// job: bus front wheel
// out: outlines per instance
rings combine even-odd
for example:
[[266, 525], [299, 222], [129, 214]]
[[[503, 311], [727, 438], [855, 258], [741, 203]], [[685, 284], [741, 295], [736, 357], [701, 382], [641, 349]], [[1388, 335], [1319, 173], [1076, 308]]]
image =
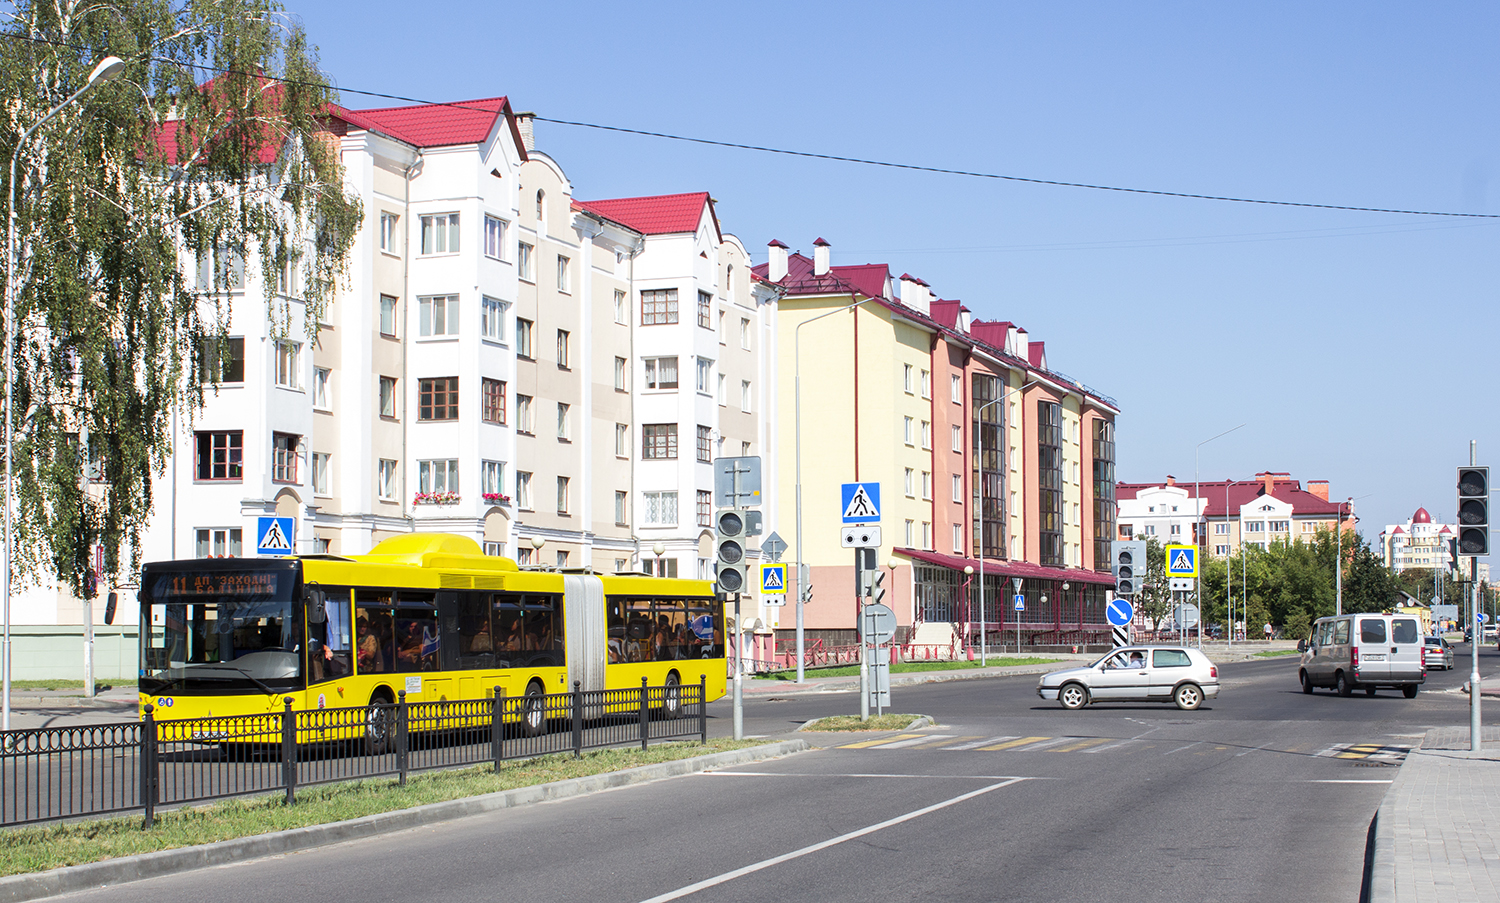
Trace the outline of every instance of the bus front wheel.
[[664, 688], [662, 713], [664, 718], [675, 719], [682, 717], [682, 704], [680, 688], [680, 677], [676, 671], [672, 671], [666, 676]]
[[386, 690], [381, 689], [373, 694], [365, 714], [364, 738], [367, 750], [370, 754], [379, 755], [391, 751], [393, 747], [392, 739], [394, 722], [394, 711], [391, 698]]
[[546, 702], [543, 688], [540, 682], [532, 681], [527, 688], [522, 708], [522, 732], [524, 736], [531, 737], [542, 736], [546, 731], [547, 723]]

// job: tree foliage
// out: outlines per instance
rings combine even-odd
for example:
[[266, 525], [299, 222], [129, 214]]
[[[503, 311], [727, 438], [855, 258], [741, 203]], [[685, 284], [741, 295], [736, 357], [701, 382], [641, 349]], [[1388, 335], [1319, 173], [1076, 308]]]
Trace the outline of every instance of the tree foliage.
[[[361, 215], [355, 199], [346, 195], [335, 147], [319, 123], [330, 97], [313, 49], [299, 27], [268, 0], [23, 0], [12, 5], [0, 36], [0, 71], [6, 102], [0, 121], [0, 151], [16, 160], [15, 208], [17, 225], [15, 382], [16, 572], [34, 579], [52, 575], [77, 590], [84, 585], [91, 549], [102, 544], [109, 574], [123, 570], [122, 549], [138, 564], [139, 539], [151, 510], [151, 477], [162, 472], [172, 447], [173, 413], [191, 419], [205, 384], [219, 375], [197, 359], [227, 335], [227, 267], [213, 268], [210, 281], [199, 279], [198, 257], [216, 254], [260, 263], [269, 314], [284, 324], [300, 314], [315, 337], [319, 315], [331, 300]], [[96, 87], [17, 147], [19, 137], [85, 83], [93, 65], [109, 54], [127, 61], [122, 77]], [[283, 270], [296, 273], [305, 301], [294, 306], [273, 293]], [[81, 479], [86, 457], [95, 486]]]

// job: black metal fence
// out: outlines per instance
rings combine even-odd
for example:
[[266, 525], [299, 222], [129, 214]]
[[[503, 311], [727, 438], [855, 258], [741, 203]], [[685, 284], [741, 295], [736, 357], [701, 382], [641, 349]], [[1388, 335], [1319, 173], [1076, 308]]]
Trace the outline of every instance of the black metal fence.
[[149, 705], [141, 722], [0, 732], [0, 827], [144, 809], [146, 827], [152, 825], [157, 808], [250, 794], [284, 791], [288, 805], [294, 802], [297, 787], [395, 774], [403, 785], [410, 772], [466, 766], [569, 752], [577, 756], [586, 750], [680, 739], [707, 740], [706, 683], [649, 687], [643, 679], [641, 688], [571, 692], [507, 697], [497, 689], [492, 699], [408, 703], [403, 692], [397, 702], [293, 712], [289, 698], [284, 712], [260, 715], [157, 721]]

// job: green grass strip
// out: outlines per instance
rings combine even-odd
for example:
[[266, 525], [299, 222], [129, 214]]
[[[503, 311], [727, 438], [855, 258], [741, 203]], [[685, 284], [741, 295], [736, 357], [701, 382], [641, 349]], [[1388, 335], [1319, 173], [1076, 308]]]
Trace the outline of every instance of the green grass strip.
[[1270, 650], [1254, 653], [1254, 657], [1267, 658], [1301, 654], [1297, 649], [1288, 649], [1286, 650]]
[[909, 714], [886, 714], [877, 716], [873, 715], [862, 721], [858, 715], [844, 715], [821, 718], [803, 726], [802, 731], [887, 731], [904, 729], [920, 716]]
[[19, 874], [340, 821], [439, 802], [610, 772], [765, 744], [764, 740], [711, 739], [705, 746], [695, 743], [661, 744], [648, 748], [598, 750], [574, 759], [571, 754], [559, 754], [521, 762], [505, 763], [497, 773], [488, 765], [410, 775], [404, 788], [392, 777], [299, 788], [294, 806], [286, 806], [282, 790], [270, 795], [234, 799], [203, 806], [158, 812], [155, 827], [144, 831], [140, 814], [98, 820], [30, 826], [0, 830], [0, 875]]
[[[37, 690], [46, 690], [50, 691], [63, 690], [83, 690], [83, 680], [59, 679], [41, 679], [39, 680], [15, 680], [11, 682], [12, 689]], [[95, 691], [99, 692], [112, 689], [111, 685], [103, 682], [95, 681]]]
[[[901, 662], [890, 665], [889, 670], [891, 674], [967, 670], [981, 667], [981, 662], [977, 659], [973, 661], [961, 660], [954, 661], [946, 660], [923, 662]], [[1007, 657], [991, 656], [985, 667], [1015, 666], [1059, 663], [1061, 659], [1037, 657]], [[850, 676], [856, 676], [860, 673], [858, 664], [845, 666], [804, 669], [805, 676], [814, 679]], [[758, 676], [766, 679], [795, 681], [797, 672], [793, 670], [769, 672]]]

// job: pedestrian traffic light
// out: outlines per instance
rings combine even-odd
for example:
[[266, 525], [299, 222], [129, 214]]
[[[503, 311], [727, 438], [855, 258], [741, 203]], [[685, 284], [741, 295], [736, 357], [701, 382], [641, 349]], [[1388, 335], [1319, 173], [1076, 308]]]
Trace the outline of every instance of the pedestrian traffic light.
[[877, 569], [871, 572], [870, 589], [867, 595], [870, 597], [870, 604], [880, 604], [883, 600], [886, 594], [886, 590], [882, 585], [886, 576], [885, 570]]
[[715, 516], [716, 592], [723, 594], [744, 592], [747, 581], [745, 548], [746, 512], [740, 509], [720, 509]]
[[1488, 508], [1489, 496], [1487, 467], [1470, 466], [1458, 468], [1457, 479], [1458, 528], [1457, 545], [1459, 555], [1473, 557], [1488, 555]]
[[1111, 546], [1111, 557], [1112, 569], [1115, 579], [1115, 592], [1117, 596], [1127, 597], [1135, 595], [1139, 590], [1147, 571], [1147, 542], [1136, 540], [1126, 541], [1112, 541]]

